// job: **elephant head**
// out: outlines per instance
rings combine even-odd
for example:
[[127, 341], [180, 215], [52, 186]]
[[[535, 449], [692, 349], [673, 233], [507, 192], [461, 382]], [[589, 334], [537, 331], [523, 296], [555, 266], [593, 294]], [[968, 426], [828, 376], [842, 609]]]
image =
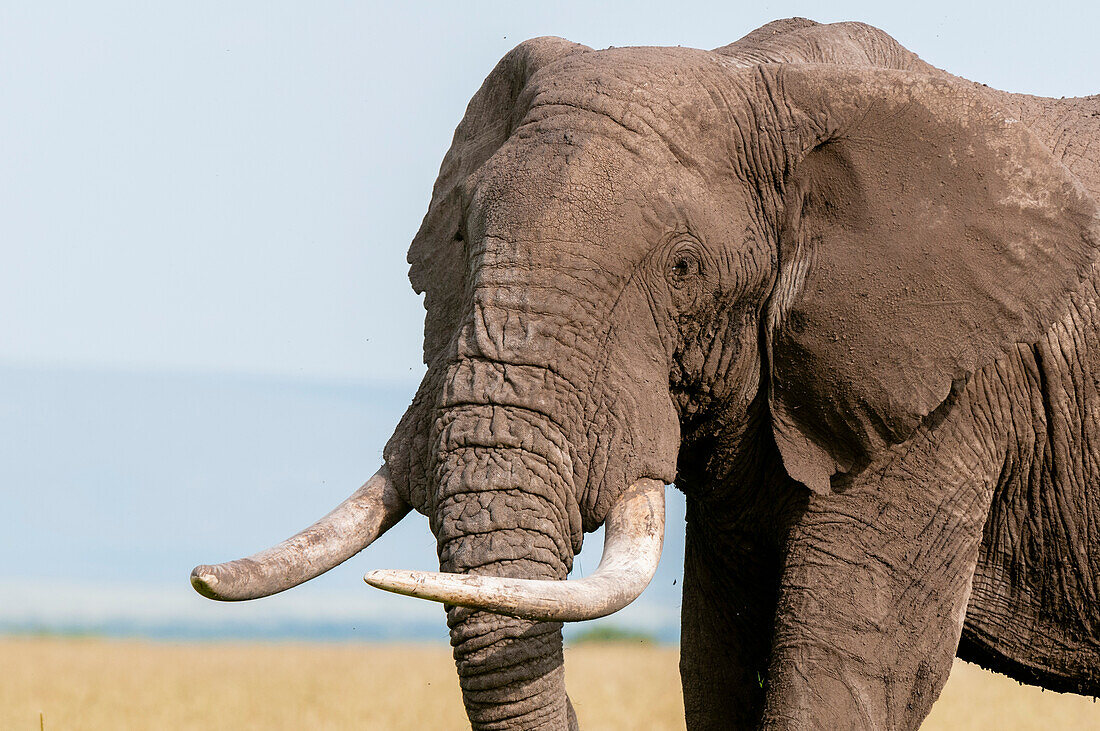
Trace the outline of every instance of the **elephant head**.
[[[663, 534], [663, 488], [678, 478], [686, 491], [738, 477], [739, 466], [771, 444], [788, 476], [815, 493], [828, 495], [889, 447], [903, 442], [979, 367], [1046, 327], [1089, 268], [1097, 239], [1095, 209], [1085, 193], [1016, 120], [1004, 116], [969, 85], [918, 71], [781, 63], [681, 48], [629, 48], [598, 51], [551, 37], [524, 42], [502, 59], [473, 98], [443, 162], [426, 217], [409, 251], [411, 284], [425, 296], [424, 381], [385, 449], [385, 466], [360, 491], [309, 530], [251, 559], [195, 569], [192, 581], [208, 597], [235, 600], [271, 594], [320, 574], [366, 546], [411, 508], [429, 516], [443, 574], [382, 570], [366, 575], [374, 586], [444, 602], [467, 712], [475, 728], [560, 728], [577, 723], [564, 688], [560, 622], [602, 616], [634, 600], [653, 574]], [[585, 533], [607, 524], [604, 558], [595, 576], [564, 582]]]

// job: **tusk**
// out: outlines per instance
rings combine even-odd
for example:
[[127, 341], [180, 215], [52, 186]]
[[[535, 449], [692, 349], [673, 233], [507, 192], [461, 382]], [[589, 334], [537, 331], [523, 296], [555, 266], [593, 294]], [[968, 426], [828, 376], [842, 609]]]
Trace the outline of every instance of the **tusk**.
[[600, 564], [592, 575], [578, 580], [554, 581], [401, 570], [373, 570], [363, 577], [371, 586], [400, 594], [540, 621], [581, 621], [606, 616], [621, 609], [636, 599], [650, 582], [659, 562], [664, 534], [664, 482], [652, 479], [642, 479], [635, 482], [613, 505], [605, 522], [605, 544]]
[[192, 586], [203, 596], [220, 601], [238, 601], [258, 598], [284, 591], [330, 570], [365, 548], [406, 515], [410, 508], [397, 493], [389, 480], [387, 471], [384, 466], [361, 487], [332, 511], [308, 528], [275, 546], [246, 558], [215, 565], [201, 565], [194, 568], [190, 578]]

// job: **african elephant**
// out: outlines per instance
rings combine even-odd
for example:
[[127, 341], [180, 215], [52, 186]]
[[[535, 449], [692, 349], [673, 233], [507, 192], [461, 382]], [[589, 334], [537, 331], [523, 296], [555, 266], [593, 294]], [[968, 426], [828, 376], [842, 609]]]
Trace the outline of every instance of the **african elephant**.
[[[1056, 100], [1001, 93], [936, 70], [874, 27], [793, 19], [772, 23], [723, 48], [589, 48], [553, 37], [526, 41], [505, 56], [473, 97], [443, 162], [426, 217], [408, 252], [412, 287], [425, 294], [424, 381], [384, 451], [385, 464], [372, 480], [314, 527], [250, 559], [196, 568], [191, 581], [207, 597], [236, 601], [281, 591], [327, 570], [363, 548], [412, 508], [430, 517], [442, 574], [374, 570], [365, 578], [378, 587], [444, 602], [465, 706], [473, 728], [573, 728], [578, 724], [565, 690], [560, 623], [608, 614], [635, 599], [652, 576], [663, 536], [663, 489], [674, 482], [688, 497], [681, 672], [689, 728], [916, 728], [928, 713], [957, 656], [1052, 690], [1100, 695], [1100, 272], [1100, 97]], [[564, 582], [585, 533], [608, 525], [603, 562], [592, 577]]]

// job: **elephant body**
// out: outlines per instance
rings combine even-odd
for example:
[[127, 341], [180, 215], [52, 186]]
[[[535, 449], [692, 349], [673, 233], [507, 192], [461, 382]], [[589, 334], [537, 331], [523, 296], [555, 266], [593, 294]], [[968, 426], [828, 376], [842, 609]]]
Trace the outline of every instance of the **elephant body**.
[[[790, 499], [762, 504], [745, 490], [745, 470], [725, 489], [702, 477], [704, 499], [688, 491], [688, 550], [684, 594], [682, 673], [690, 727], [721, 727], [734, 718], [751, 728], [764, 712], [765, 684], [787, 683], [798, 690], [767, 709], [765, 726], [822, 727], [821, 717], [850, 719], [851, 727], [909, 728], [920, 723], [946, 679], [955, 645], [951, 632], [895, 648], [879, 648], [870, 656], [814, 646], [813, 636], [827, 626], [835, 639], [839, 623], [872, 624], [835, 645], [863, 649], [892, 612], [895, 625], [920, 626], [915, 616], [933, 611], [961, 637], [956, 655], [1025, 682], [1064, 692], [1100, 695], [1100, 404], [1100, 268], [1093, 266], [1051, 327], [1036, 342], [1019, 345], [981, 371], [942, 407], [944, 419], [930, 419], [915, 436], [882, 458], [883, 471], [872, 478], [877, 493], [895, 472], [911, 489], [926, 490], [937, 512], [899, 521], [920, 531], [862, 539], [847, 563], [865, 576], [841, 575], [832, 581], [801, 564], [799, 538], [813, 544], [804, 550], [817, 555], [832, 538], [839, 554], [891, 507], [876, 497], [857, 509], [851, 500], [805, 505], [774, 453], [759, 462], [757, 482]], [[1100, 200], [1100, 96], [1060, 100], [1002, 92], [953, 77], [922, 62], [878, 29], [849, 23], [826, 26], [794, 18], [770, 24], [717, 52], [750, 62], [864, 65], [921, 72], [966, 83], [1020, 120]], [[925, 582], [943, 584], [951, 571], [965, 583], [973, 570], [972, 587], [942, 593], [956, 602], [906, 605], [888, 590], [890, 575], [872, 579], [875, 564], [917, 566], [914, 555], [942, 562], [944, 535], [968, 533], [964, 564], [918, 568]], [[939, 463], [944, 455], [981, 446], [971, 458], [984, 468], [960, 476], [958, 466]], [[946, 521], [941, 508], [959, 501], [968, 506], [968, 525]], [[957, 416], [977, 410], [988, 423], [980, 434]], [[809, 607], [821, 612], [821, 627], [807, 628], [799, 622]], [[866, 683], [866, 676], [891, 678], [882, 687]], [[941, 485], [945, 471], [964, 485]], [[724, 453], [717, 461], [736, 464], [737, 456]], [[833, 600], [817, 607], [817, 591]]]
[[[592, 49], [554, 37], [526, 41], [503, 58], [474, 96], [444, 160], [426, 217], [409, 250], [410, 281], [425, 297], [424, 382], [388, 444], [379, 476], [318, 524], [267, 553], [193, 573], [196, 589], [217, 599], [251, 598], [285, 589], [346, 559], [412, 508], [430, 517], [443, 574], [371, 572], [372, 585], [444, 602], [467, 714], [476, 729], [577, 727], [566, 692], [560, 620], [602, 616], [641, 592], [663, 516], [653, 485], [675, 484], [688, 496], [681, 669], [688, 728], [916, 728], [927, 715], [957, 656], [1054, 690], [1100, 695], [1100, 207], [1100, 97], [1054, 100], [999, 92], [934, 69], [877, 28], [794, 19], [771, 23], [714, 52], [679, 48]], [[592, 581], [561, 589], [585, 534], [607, 523], [605, 557]]]

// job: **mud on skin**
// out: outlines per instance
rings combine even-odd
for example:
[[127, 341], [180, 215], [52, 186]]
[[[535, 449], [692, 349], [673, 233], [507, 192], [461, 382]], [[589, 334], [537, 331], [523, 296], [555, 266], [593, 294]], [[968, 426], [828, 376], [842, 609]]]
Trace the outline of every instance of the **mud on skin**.
[[[370, 584], [448, 602], [447, 619], [467, 714], [477, 729], [574, 728], [578, 723], [566, 692], [559, 617], [582, 618], [618, 607], [642, 591], [660, 548], [662, 485], [674, 482], [689, 498], [681, 668], [688, 728], [916, 729], [940, 693], [955, 655], [1047, 689], [1100, 695], [1100, 342], [1097, 316], [1100, 168], [1100, 97], [1058, 100], [1002, 93], [937, 70], [870, 25], [790, 19], [769, 24], [720, 49], [622, 48], [598, 51], [554, 37], [526, 41], [503, 58], [473, 98], [442, 164], [426, 217], [409, 250], [410, 281], [425, 297], [424, 382], [388, 444], [380, 474], [318, 525], [249, 561], [196, 568], [195, 588], [216, 599], [252, 598], [307, 580], [364, 547], [410, 508], [429, 516], [445, 576], [371, 572]], [[605, 560], [587, 585], [564, 581], [585, 534], [608, 522]]]

